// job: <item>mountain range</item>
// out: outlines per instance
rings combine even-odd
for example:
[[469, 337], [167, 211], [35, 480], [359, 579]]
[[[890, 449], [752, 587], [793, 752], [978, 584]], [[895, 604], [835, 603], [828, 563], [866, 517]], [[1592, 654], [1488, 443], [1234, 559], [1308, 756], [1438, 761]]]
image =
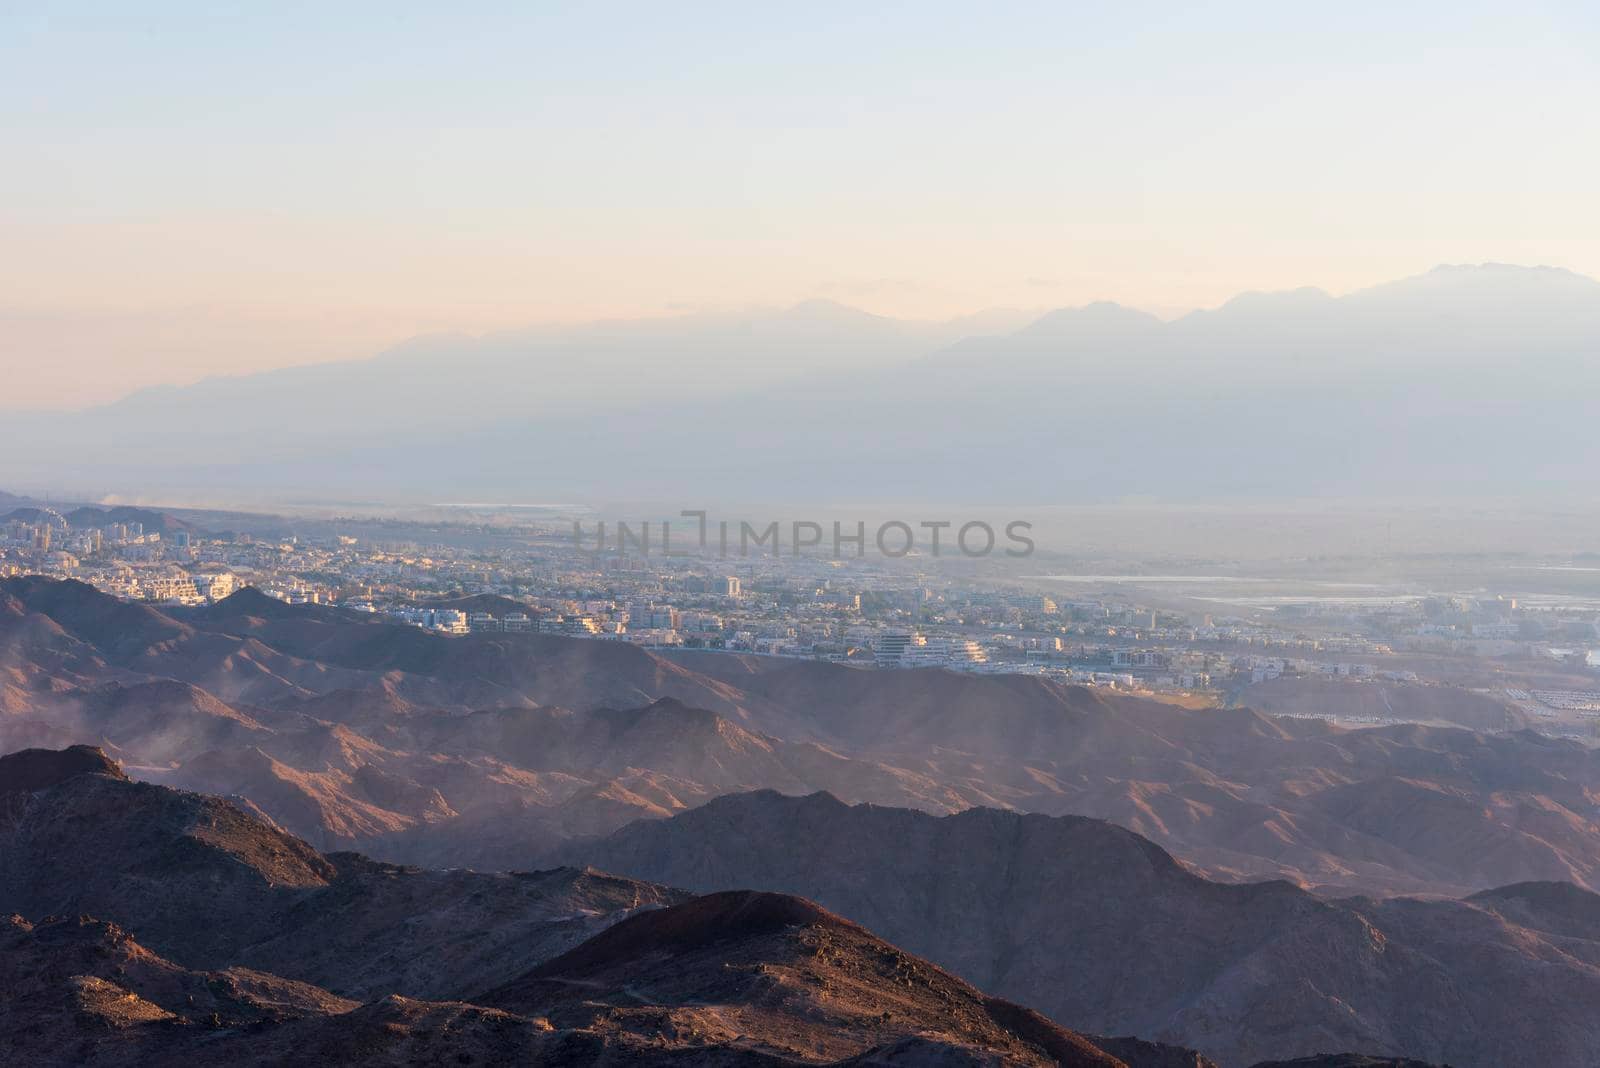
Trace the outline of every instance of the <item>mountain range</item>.
[[827, 794], [798, 798], [764, 792], [723, 797], [666, 821], [640, 821], [600, 841], [567, 849], [567, 859], [695, 890], [737, 886], [802, 895], [855, 920], [993, 993], [1023, 1002], [1072, 1027], [1092, 1032], [1131, 1033], [1196, 1049], [1225, 1065], [1327, 1049], [1356, 1049], [1461, 1065], [1586, 1064], [1600, 1044], [1600, 1028], [1576, 1007], [1600, 992], [1600, 895], [1558, 882], [1514, 884], [1455, 900], [1320, 898], [1282, 881], [1225, 886], [1201, 877], [1145, 838], [1101, 821], [974, 809], [944, 817], [869, 805], [847, 806]]
[[[768, 789], [947, 814], [978, 807], [1106, 819], [1149, 837], [1213, 879], [1282, 878], [1325, 892], [1463, 895], [1508, 883], [1557, 880], [1600, 890], [1600, 827], [1592, 818], [1600, 791], [1600, 757], [1581, 744], [1524, 731], [1485, 731], [1450, 725], [1451, 691], [1429, 692], [1438, 723], [1351, 730], [1239, 708], [1195, 710], [1028, 677], [864, 670], [841, 665], [711, 653], [659, 654], [627, 644], [532, 634], [439, 635], [324, 606], [288, 606], [249, 588], [205, 609], [162, 609], [115, 600], [79, 583], [26, 578], [0, 581], [0, 750], [81, 743], [103, 746], [145, 781], [246, 798], [285, 827], [323, 850], [358, 849], [390, 862], [495, 868], [531, 866], [571, 839], [605, 835], [638, 818], [663, 818], [726, 794]], [[1462, 720], [1481, 720], [1481, 696], [1459, 692]]]
[[[788, 895], [736, 890], [696, 896], [577, 869], [499, 875], [425, 871], [381, 865], [351, 854], [324, 856], [236, 802], [132, 782], [97, 749], [29, 750], [0, 758], [0, 914], [12, 913], [0, 931], [0, 1048], [9, 1063], [94, 1065], [335, 1063], [340, 1064], [668, 1064], [778, 1068], [789, 1065], [1063, 1065], [1069, 1068], [1216, 1068], [1192, 1050], [1130, 1037], [1104, 1038], [1067, 1031], [1033, 1010], [989, 995], [812, 902]], [[1319, 1064], [1390, 1063], [1326, 1057]]]
[[[584, 867], [500, 874], [428, 871], [313, 850], [243, 803], [132, 781], [98, 749], [77, 747], [0, 756], [0, 915], [11, 914], [0, 934], [0, 1053], [30, 1064], [333, 1063], [671, 1063], [737, 1065], [843, 1064], [1050, 1064], [1141, 1068], [1214, 1068], [1212, 1054], [1167, 1041], [1066, 1030], [1031, 1008], [986, 994], [948, 970], [803, 897], [749, 889], [693, 894]], [[995, 836], [993, 823], [1019, 817], [980, 811], [941, 819], [898, 810], [844, 809], [833, 799], [755, 794], [726, 799], [671, 821], [636, 825], [604, 847], [633, 854], [687, 862], [696, 849], [711, 864], [694, 879], [733, 878], [742, 857], [767, 856], [763, 883], [817, 859], [835, 872], [829, 891], [957, 957], [1003, 929], [1043, 922], [1003, 954], [1017, 970], [1044, 968], [1024, 1000], [1062, 999], [1065, 1012], [1110, 1020], [1149, 1019], [1184, 1002], [1165, 1030], [1196, 1034], [1229, 1065], [1252, 1063], [1252, 1048], [1279, 1050], [1307, 1066], [1418, 1065], [1383, 1048], [1444, 1046], [1467, 1064], [1582, 1063], [1592, 1025], [1579, 1007], [1591, 988], [1596, 897], [1568, 886], [1516, 886], [1447, 907], [1420, 902], [1321, 902], [1279, 883], [1227, 888], [1190, 874], [1147, 840], [1096, 821], [1031, 818], [1031, 833]], [[1348, 1039], [1366, 1043], [1376, 1057], [1315, 1054]], [[992, 865], [996, 845], [1019, 851], [1010, 865]], [[751, 838], [778, 820], [787, 839]]]
[[[1051, 1047], [1024, 1018], [979, 1011], [985, 996], [1008, 998], [1083, 1035], [1132, 1034], [1232, 1066], [1343, 1049], [1461, 1065], [1576, 1064], [1599, 1042], [1582, 1011], [1600, 974], [1596, 754], [1575, 742], [1437, 723], [1351, 730], [1239, 708], [1194, 710], [1027, 677], [892, 671], [704, 652], [662, 656], [628, 644], [532, 634], [437, 635], [323, 605], [286, 605], [250, 589], [202, 609], [119, 602], [79, 583], [25, 577], [0, 581], [0, 751], [35, 750], [0, 762], [0, 915], [13, 911], [18, 954], [36, 934], [145, 952], [254, 1007], [199, 1012], [67, 978], [83, 1013], [128, 1013], [185, 1036], [210, 1017], [256, 1022], [270, 999], [338, 1049], [346, 1024], [427, 1043], [435, 1029], [472, 1036], [474, 1057], [556, 1047], [494, 1044], [511, 1027], [526, 1041], [623, 1043], [695, 1038], [745, 1054], [738, 1035], [763, 1034], [764, 1054], [819, 1063], [928, 1054], [899, 1047], [926, 1029], [871, 1027], [818, 996], [862, 982], [945, 992], [967, 1007], [939, 1043], [993, 1050]], [[798, 896], [816, 905], [772, 905], [783, 932], [757, 922], [748, 956], [695, 957], [695, 989], [747, 1004], [765, 990], [779, 1015], [708, 1013], [658, 958], [581, 957], [559, 976], [538, 970], [626, 915], [727, 890]], [[902, 967], [811, 908], [874, 932], [926, 962]], [[848, 949], [849, 965], [797, 954], [795, 939]], [[794, 1040], [787, 1013], [843, 1030]], [[60, 927], [44, 918], [82, 915], [113, 926]], [[929, 1002], [872, 1012], [925, 1020]], [[531, 1038], [495, 1012], [550, 1025]], [[156, 1059], [154, 1046], [117, 1046], [125, 1060]]]
[[[816, 301], [778, 314], [605, 324], [474, 338], [425, 338], [367, 361], [311, 366], [147, 391], [84, 413], [10, 413], [0, 424], [0, 479], [26, 485], [72, 485], [191, 493], [443, 500], [575, 500], [604, 485], [609, 499], [772, 501], [779, 485], [794, 508], [813, 500], [949, 500], [1040, 504], [1128, 497], [1462, 495], [1496, 482], [1516, 493], [1584, 487], [1600, 455], [1585, 426], [1600, 342], [1600, 283], [1559, 269], [1456, 265], [1336, 298], [1315, 289], [1247, 295], [1170, 322], [1109, 303], [1056, 311], [1008, 334], [960, 336], [965, 327], [911, 325]], [[1495, 444], [1460, 464], [1463, 443], [1487, 432]], [[528, 462], [559, 454], [560, 465]]]

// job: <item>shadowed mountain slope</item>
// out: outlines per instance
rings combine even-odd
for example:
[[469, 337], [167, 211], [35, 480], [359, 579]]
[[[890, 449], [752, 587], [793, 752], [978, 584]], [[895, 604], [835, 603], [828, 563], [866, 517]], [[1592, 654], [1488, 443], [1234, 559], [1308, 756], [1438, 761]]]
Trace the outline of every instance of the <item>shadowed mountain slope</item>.
[[[1021, 1006], [999, 1001], [804, 900], [772, 894], [732, 893], [694, 899], [654, 886], [575, 869], [501, 875], [407, 870], [348, 854], [326, 857], [228, 801], [127, 781], [101, 753], [78, 750], [21, 752], [0, 760], [8, 785], [0, 843], [0, 970], [0, 1051], [38, 1065], [503, 1063], [748, 1065], [855, 1064], [1058, 1064], [1088, 1068], [1209, 1068], [1209, 1063], [1185, 1051], [1121, 1038], [1115, 1055]], [[484, 991], [466, 1001], [421, 1000]], [[147, 926], [159, 951], [132, 933]]]
[[[741, 1038], [800, 1056], [842, 1060], [911, 1034], [936, 1041], [997, 1051], [1011, 1062], [1102, 1068], [1120, 1063], [1087, 1040], [1056, 1027], [1034, 1012], [986, 997], [964, 983], [802, 899], [774, 894], [727, 891], [628, 919], [572, 951], [477, 999], [485, 1004], [548, 1018], [558, 1026], [615, 1028], [647, 1035], [675, 1035], [698, 1030], [725, 1041]], [[797, 1034], [792, 1020], [796, 1015], [821, 1025]]]
[[1465, 901], [1322, 900], [1283, 882], [1223, 885], [1199, 877], [1145, 838], [1098, 821], [975, 809], [941, 818], [916, 812], [843, 804], [826, 795], [792, 799], [771, 792], [725, 797], [666, 821], [642, 821], [594, 844], [571, 847], [567, 856], [626, 874], [701, 890], [733, 886], [804, 895], [939, 963], [984, 989], [1028, 1003], [1079, 1031], [1135, 1034], [1192, 1047], [1226, 1064], [1340, 1048], [1409, 1055], [1464, 1065], [1579, 1064], [1600, 1039], [1595, 1022], [1577, 1007], [1600, 993], [1600, 940], [1592, 937], [1600, 898], [1576, 888], [1540, 884], [1494, 891]]
[[322, 855], [248, 807], [224, 799], [127, 780], [70, 750], [71, 768], [57, 754], [34, 752], [5, 757], [8, 777], [35, 785], [0, 795], [0, 911], [29, 917], [89, 915], [117, 923], [161, 955], [196, 969], [244, 965], [295, 977], [362, 998], [400, 990], [417, 997], [460, 996], [562, 951], [635, 908], [675, 900], [682, 895], [654, 886], [574, 869], [512, 875], [421, 870], [377, 863], [353, 854]]

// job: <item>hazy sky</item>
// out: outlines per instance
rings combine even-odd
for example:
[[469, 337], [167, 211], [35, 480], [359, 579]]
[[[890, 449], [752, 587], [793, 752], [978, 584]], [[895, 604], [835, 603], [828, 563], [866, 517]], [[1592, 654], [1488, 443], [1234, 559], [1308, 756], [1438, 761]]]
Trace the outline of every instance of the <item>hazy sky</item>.
[[112, 398], [137, 386], [282, 364], [363, 355], [424, 330], [482, 331], [547, 320], [778, 304], [821, 295], [888, 314], [938, 318], [993, 306], [1057, 307], [1106, 297], [1165, 313], [1218, 302], [1241, 290], [1312, 284], [1340, 292], [1452, 262], [1552, 263], [1600, 276], [1600, 18], [1593, 3], [1172, 4], [1037, 3], [259, 4], [29, 4], [0, 0], [0, 406], [69, 406]]

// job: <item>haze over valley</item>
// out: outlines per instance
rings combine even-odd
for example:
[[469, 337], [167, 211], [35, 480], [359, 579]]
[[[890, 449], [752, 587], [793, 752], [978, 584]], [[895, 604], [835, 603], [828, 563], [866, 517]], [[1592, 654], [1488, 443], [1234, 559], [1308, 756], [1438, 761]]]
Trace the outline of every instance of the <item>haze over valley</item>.
[[1600, 26], [1593, 3], [1106, 6], [1082, 3], [243, 5], [171, 0], [81, 10], [17, 0], [0, 15], [0, 871], [0, 1068], [1596, 1068], [1600, 1055], [1600, 587]]

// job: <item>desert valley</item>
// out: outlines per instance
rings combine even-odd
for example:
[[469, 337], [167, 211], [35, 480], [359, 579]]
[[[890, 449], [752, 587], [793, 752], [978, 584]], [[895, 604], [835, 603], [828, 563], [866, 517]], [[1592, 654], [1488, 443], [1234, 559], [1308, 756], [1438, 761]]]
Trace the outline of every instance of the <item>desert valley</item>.
[[1242, 1066], [1338, 1052], [1471, 1066], [1579, 1062], [1600, 1038], [1581, 1005], [1600, 993], [1600, 829], [1593, 823], [1600, 759], [1580, 742], [1421, 724], [1355, 729], [1237, 709], [1191, 709], [1038, 679], [675, 652], [538, 634], [439, 636], [324, 605], [288, 605], [247, 589], [206, 608], [159, 607], [118, 601], [75, 583], [25, 577], [0, 582], [1, 765], [0, 913], [12, 914], [1, 1041], [18, 1051], [76, 1042], [86, 1063], [176, 1063], [204, 1047], [256, 1064], [311, 1042], [354, 1064], [461, 1055], [463, 1064], [535, 1055], [552, 1064], [670, 1052], [676, 1063], [1057, 1063]]

